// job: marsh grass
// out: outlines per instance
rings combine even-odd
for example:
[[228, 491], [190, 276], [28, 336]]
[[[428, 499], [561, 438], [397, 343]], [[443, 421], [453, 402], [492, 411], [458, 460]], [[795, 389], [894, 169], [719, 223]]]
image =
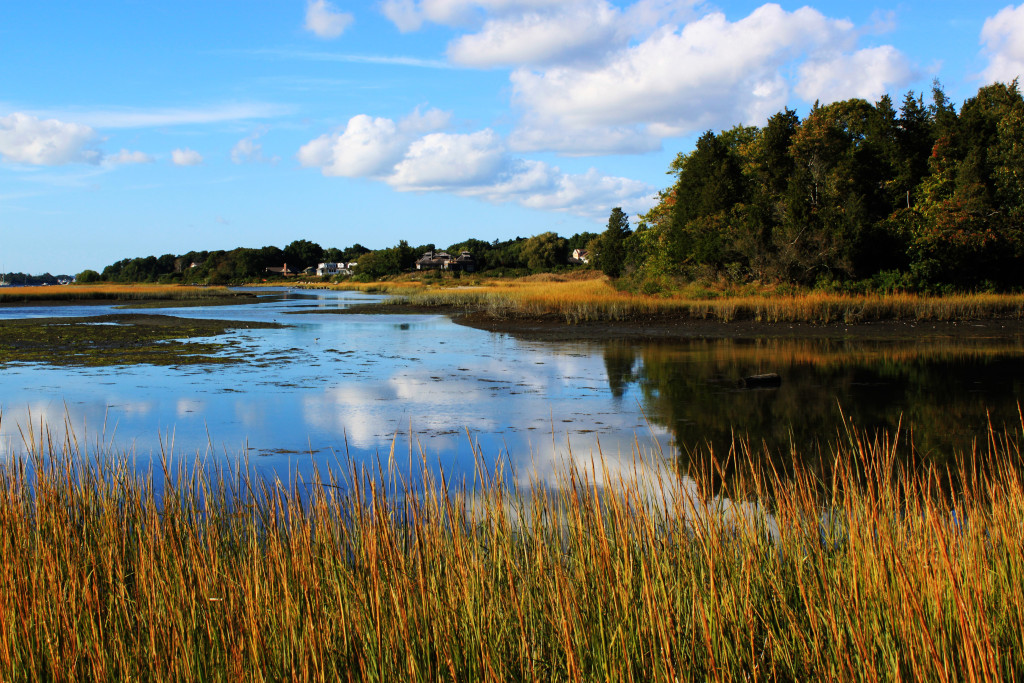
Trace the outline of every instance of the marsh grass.
[[902, 293], [861, 295], [819, 292], [783, 293], [773, 290], [757, 293], [748, 288], [731, 292], [711, 292], [691, 287], [672, 294], [640, 294], [616, 289], [607, 278], [548, 275], [508, 280], [484, 280], [470, 286], [430, 285], [413, 282], [377, 283], [357, 287], [361, 290], [392, 294], [397, 303], [479, 310], [497, 318], [522, 318], [552, 316], [571, 324], [595, 321], [624, 321], [666, 316], [725, 322], [744, 320], [768, 323], [850, 324], [877, 321], [956, 321], [1001, 318], [1020, 319], [1024, 313], [1024, 294], [966, 294], [935, 296]]
[[[551, 480], [509, 478], [479, 462], [475, 483], [451, 481], [422, 454], [399, 466], [396, 452], [375, 466], [316, 472], [308, 481], [266, 481], [242, 464], [215, 471], [199, 463], [187, 467], [167, 449], [154, 469], [141, 473], [130, 456], [100, 445], [89, 451], [70, 434], [58, 440], [39, 424], [25, 434], [22, 454], [9, 454], [0, 470], [0, 680], [567, 680], [663, 681], [746, 680], [1010, 680], [1024, 676], [1024, 500], [1017, 435], [993, 433], [949, 473], [903, 465], [898, 442], [849, 430], [833, 445], [826, 482], [799, 466], [785, 479], [759, 465], [757, 454], [737, 445], [747, 473], [725, 498], [700, 495], [713, 464], [693, 482], [659, 466], [660, 456], [636, 446], [631, 457], [577, 457]], [[942, 484], [951, 474], [960, 482], [955, 496]]]
[[184, 301], [235, 296], [234, 292], [225, 287], [201, 287], [197, 286], [132, 284], [128, 285], [106, 284], [89, 285], [18, 287], [0, 289], [0, 303], [16, 303], [52, 301], [96, 301], [100, 300], [131, 301], [171, 300]]

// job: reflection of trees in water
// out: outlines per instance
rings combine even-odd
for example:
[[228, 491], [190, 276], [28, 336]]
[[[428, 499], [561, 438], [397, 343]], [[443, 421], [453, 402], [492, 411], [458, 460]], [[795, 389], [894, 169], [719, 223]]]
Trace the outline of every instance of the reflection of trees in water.
[[637, 354], [632, 345], [626, 342], [614, 341], [606, 345], [604, 349], [604, 359], [609, 385], [612, 395], [616, 398], [621, 398], [627, 386], [634, 380], [633, 370], [637, 360]]
[[[989, 417], [996, 428], [1021, 429], [1018, 407], [1024, 363], [1021, 340], [979, 341], [943, 339], [884, 341], [801, 339], [697, 340], [673, 344], [609, 345], [604, 352], [612, 394], [620, 397], [628, 383], [637, 381], [649, 418], [671, 429], [681, 452], [698, 458], [712, 448], [719, 457], [727, 454], [734, 436], [748, 440], [755, 453], [766, 449], [787, 463], [791, 447], [811, 465], [844, 433], [843, 415], [860, 430], [900, 432], [902, 440], [912, 439], [917, 453], [935, 461], [944, 461], [957, 450], [970, 449], [973, 439], [984, 445]], [[778, 372], [784, 381], [778, 389], [744, 390], [736, 387], [738, 378], [765, 372]]]

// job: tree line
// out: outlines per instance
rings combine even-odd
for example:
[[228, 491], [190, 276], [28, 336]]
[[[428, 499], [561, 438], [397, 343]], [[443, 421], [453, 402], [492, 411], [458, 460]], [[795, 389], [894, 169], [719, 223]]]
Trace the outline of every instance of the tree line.
[[[675, 180], [650, 211], [637, 217], [635, 231], [621, 208], [613, 209], [603, 233], [582, 232], [565, 239], [553, 232], [501, 241], [470, 239], [446, 247], [450, 253], [471, 252], [481, 273], [515, 275], [565, 268], [574, 249], [587, 249], [591, 265], [643, 292], [670, 289], [688, 281], [786, 283], [807, 286], [877, 290], [1017, 289], [1024, 285], [1024, 229], [1024, 102], [1016, 82], [985, 86], [957, 110], [936, 82], [927, 103], [923, 95], [908, 91], [897, 109], [888, 94], [873, 104], [858, 98], [813, 107], [803, 120], [789, 108], [772, 116], [763, 127], [745, 126], [702, 134], [691, 152], [678, 155], [668, 170]], [[377, 279], [411, 270], [420, 254], [436, 249], [433, 243], [413, 246], [404, 240], [387, 249], [371, 250], [358, 244], [344, 249], [326, 248], [303, 239], [284, 246], [125, 259], [97, 271], [84, 271], [77, 280], [231, 283], [265, 277], [270, 265], [298, 270], [324, 262], [358, 262], [355, 279]]]
[[[347, 248], [325, 247], [307, 240], [297, 240], [282, 248], [273, 246], [214, 251], [193, 251], [179, 255], [170, 254], [123, 259], [105, 267], [102, 271], [87, 270], [77, 275], [77, 282], [140, 282], [222, 284], [238, 283], [268, 278], [267, 268], [287, 266], [290, 271], [297, 272], [324, 262], [357, 262], [355, 280], [374, 280], [412, 270], [421, 254], [438, 249], [433, 242], [412, 247], [405, 239], [389, 249], [371, 250], [357, 243]], [[470, 239], [448, 246], [447, 251], [456, 255], [462, 251], [470, 251], [477, 264], [477, 270], [494, 275], [522, 275], [565, 267], [573, 250], [583, 247], [599, 236], [595, 233], [584, 232], [565, 239], [550, 231], [527, 238], [519, 237], [505, 241]]]
[[678, 155], [669, 169], [676, 179], [654, 208], [641, 217], [636, 231], [615, 239], [623, 245], [616, 267], [636, 285], [655, 290], [678, 279], [777, 282], [824, 287], [856, 287], [875, 290], [1012, 289], [1024, 286], [1024, 231], [1024, 103], [1016, 81], [983, 87], [957, 111], [936, 82], [927, 105], [922, 95], [907, 92], [898, 110], [887, 95], [874, 104], [856, 99], [815, 106], [803, 120], [789, 108], [771, 117], [763, 128], [739, 126], [719, 133], [705, 132], [690, 153]]

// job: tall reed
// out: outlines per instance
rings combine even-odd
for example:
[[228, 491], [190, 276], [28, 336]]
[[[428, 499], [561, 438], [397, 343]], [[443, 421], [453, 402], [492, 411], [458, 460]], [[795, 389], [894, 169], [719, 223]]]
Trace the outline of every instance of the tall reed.
[[621, 321], [642, 319], [662, 315], [725, 322], [744, 320], [771, 323], [847, 324], [886, 320], [921, 321], [954, 321], [999, 318], [1020, 319], [1024, 314], [1024, 295], [1004, 294], [965, 294], [934, 296], [903, 293], [858, 295], [817, 292], [782, 294], [770, 291], [759, 294], [742, 293], [710, 296], [686, 291], [672, 294], [649, 295], [618, 290], [605, 278], [578, 279], [550, 276], [503, 280], [485, 280], [474, 286], [456, 287], [418, 286], [412, 283], [375, 283], [372, 290], [395, 295], [396, 302], [416, 305], [454, 307], [484, 311], [497, 318], [552, 316], [570, 324], [592, 321]]
[[[706, 474], [685, 478], [638, 444], [628, 457], [577, 454], [551, 477], [496, 471], [479, 454], [477, 483], [454, 482], [428, 465], [428, 455], [400, 467], [394, 451], [375, 467], [316, 472], [308, 481], [266, 481], [242, 463], [215, 471], [163, 454], [153, 470], [140, 473], [128, 454], [82, 446], [71, 435], [59, 440], [39, 425], [0, 469], [0, 680], [19, 680], [644, 680], [1010, 680], [1024, 676], [1024, 500], [1016, 435], [994, 433], [950, 473], [905, 465], [896, 440], [849, 431], [829, 452], [831, 478], [822, 482], [797, 465], [794, 477], [781, 478], [740, 442], [736, 448], [747, 474], [726, 497], [701, 495]], [[949, 474], [961, 482], [955, 493], [940, 484]]]

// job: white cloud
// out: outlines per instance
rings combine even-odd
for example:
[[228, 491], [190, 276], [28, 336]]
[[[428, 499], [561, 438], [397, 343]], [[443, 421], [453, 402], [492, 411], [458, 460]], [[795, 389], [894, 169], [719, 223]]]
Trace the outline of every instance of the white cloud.
[[235, 164], [254, 163], [277, 163], [280, 159], [277, 157], [268, 158], [263, 153], [262, 144], [257, 141], [263, 135], [263, 131], [258, 131], [240, 140], [239, 140], [231, 150], [231, 159]]
[[338, 11], [334, 5], [324, 0], [308, 0], [307, 5], [305, 23], [305, 28], [319, 37], [328, 39], [339, 37], [353, 21], [353, 15]]
[[653, 189], [644, 183], [624, 178], [604, 176], [595, 170], [571, 176], [544, 162], [516, 158], [509, 153], [503, 140], [491, 129], [464, 134], [429, 132], [447, 123], [447, 115], [431, 110], [423, 114], [416, 112], [400, 121], [362, 115], [352, 118], [343, 132], [321, 136], [301, 148], [298, 154], [301, 165], [320, 168], [326, 176], [365, 177], [385, 182], [398, 191], [445, 192], [482, 199], [492, 203], [515, 203], [528, 207], [605, 217], [612, 206], [623, 206], [632, 211], [647, 210], [654, 202]]
[[918, 75], [905, 56], [890, 45], [874, 48], [861, 50], [851, 54], [841, 54], [825, 59], [808, 61], [799, 68], [800, 80], [796, 87], [797, 94], [806, 101], [830, 102], [853, 97], [876, 101], [894, 85], [908, 82]]
[[515, 15], [488, 19], [479, 33], [462, 36], [448, 46], [448, 56], [455, 63], [466, 66], [487, 67], [506, 65], [545, 64], [605, 52], [613, 46], [624, 43], [629, 37], [622, 32], [621, 12], [603, 0], [595, 3], [566, 2], [552, 12], [533, 11]]
[[409, 27], [417, 27], [425, 20], [451, 25], [470, 24], [478, 31], [457, 38], [448, 45], [447, 55], [454, 64], [483, 68], [508, 65], [521, 66], [596, 60], [646, 35], [655, 27], [692, 16], [692, 7], [700, 0], [641, 0], [621, 10], [607, 0], [565, 0], [550, 2], [546, 0], [430, 2], [423, 0], [417, 4], [401, 1], [403, 16], [415, 17]]
[[176, 149], [172, 151], [172, 161], [175, 165], [182, 166], [193, 166], [203, 163], [203, 156], [198, 152], [188, 148]]
[[829, 17], [808, 6], [790, 12], [770, 2], [733, 22], [717, 11], [696, 15], [702, 0], [641, 0], [620, 6], [608, 0], [384, 0], [383, 11], [402, 31], [416, 30], [426, 23], [445, 25], [463, 32], [448, 44], [447, 55], [451, 64], [472, 68], [511, 67], [512, 100], [522, 115], [508, 143], [516, 151], [553, 151], [569, 155], [640, 153], [660, 149], [663, 138], [684, 136], [709, 128], [726, 128], [738, 123], [759, 124], [799, 96], [811, 101], [860, 97], [874, 99], [915, 79], [919, 73], [904, 54], [889, 45], [858, 50], [858, 43], [866, 36], [892, 31], [897, 21], [893, 12], [875, 12], [866, 26], [858, 27], [848, 20]]
[[562, 64], [539, 70], [520, 68], [512, 73], [513, 101], [523, 110], [523, 119], [511, 142], [520, 150], [550, 150], [579, 154], [650, 150], [661, 137], [686, 135], [706, 128], [728, 127], [737, 123], [759, 123], [789, 103], [790, 85], [785, 75], [804, 58], [813, 64], [803, 74], [800, 93], [826, 90], [822, 82], [829, 66], [839, 69], [840, 82], [826, 91], [830, 97], [850, 97], [878, 93], [881, 86], [901, 86], [913, 73], [904, 56], [890, 46], [853, 53], [860, 34], [851, 22], [829, 18], [808, 6], [789, 13], [775, 4], [765, 4], [743, 19], [730, 23], [722, 13], [711, 13], [680, 28], [666, 25], [638, 43], [613, 51], [599, 65]]
[[505, 161], [505, 151], [497, 135], [489, 129], [470, 134], [433, 133], [415, 141], [408, 149], [403, 160], [394, 167], [394, 172], [388, 179], [388, 183], [400, 190], [445, 190], [462, 187], [470, 187], [485, 183], [495, 176]]
[[155, 109], [115, 108], [96, 110], [73, 109], [65, 111], [55, 111], [31, 112], [36, 115], [60, 118], [71, 118], [82, 124], [104, 129], [121, 128], [137, 128], [202, 124], [272, 118], [292, 113], [293, 107], [267, 103], [232, 103], [192, 108], [159, 108]]
[[154, 160], [152, 156], [140, 151], [131, 151], [126, 149], [122, 149], [117, 154], [105, 156], [103, 160], [106, 164], [118, 165], [152, 163]]
[[1024, 76], [1024, 4], [1017, 7], [1008, 6], [992, 17], [986, 20], [980, 33], [984, 51], [988, 55], [989, 63], [982, 75], [988, 83], [1000, 81], [1008, 83], [1019, 77]]
[[415, 138], [424, 133], [439, 130], [448, 125], [450, 114], [434, 109], [421, 113], [418, 109], [397, 123], [390, 119], [359, 115], [350, 119], [344, 131], [322, 136], [304, 145], [298, 152], [298, 160], [304, 167], [319, 167], [326, 176], [363, 177], [376, 177], [390, 174], [396, 164], [402, 160]]
[[479, 22], [481, 17], [489, 13], [510, 13], [542, 8], [557, 7], [568, 0], [383, 0], [382, 11], [402, 32], [417, 31], [425, 21], [450, 26], [460, 26]]
[[31, 115], [16, 112], [0, 119], [0, 157], [8, 161], [34, 165], [53, 166], [77, 162], [98, 163], [102, 157], [100, 152], [87, 147], [97, 139], [96, 132], [89, 126], [78, 123], [69, 123], [54, 119], [41, 119]]

